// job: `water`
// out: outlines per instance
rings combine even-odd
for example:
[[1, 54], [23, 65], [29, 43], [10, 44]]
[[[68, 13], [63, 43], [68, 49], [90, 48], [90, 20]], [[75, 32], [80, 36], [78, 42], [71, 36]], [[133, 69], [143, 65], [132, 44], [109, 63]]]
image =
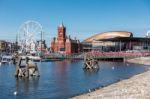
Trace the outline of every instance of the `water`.
[[[99, 71], [85, 71], [82, 69], [83, 61], [58, 61], [56, 62], [52, 62], [38, 63], [40, 72], [40, 76], [39, 78], [35, 77], [30, 77], [29, 79], [21, 78], [17, 79], [14, 77], [15, 71], [15, 66], [13, 65], [1, 65], [0, 68], [0, 99], [52, 99], [56, 99], [54, 98], [60, 99], [64, 99], [72, 97], [89, 91], [89, 89], [92, 91], [97, 88], [106, 86], [121, 80], [126, 79], [136, 74], [141, 73], [148, 70], [150, 68], [147, 66], [135, 64], [123, 63], [114, 63], [100, 62], [100, 67]], [[14, 93], [17, 92], [16, 96]]]

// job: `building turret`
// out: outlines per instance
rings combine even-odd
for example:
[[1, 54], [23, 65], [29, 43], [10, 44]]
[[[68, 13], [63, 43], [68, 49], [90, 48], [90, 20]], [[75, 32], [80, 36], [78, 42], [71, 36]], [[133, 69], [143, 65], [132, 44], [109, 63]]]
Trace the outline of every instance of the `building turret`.
[[64, 42], [65, 42], [66, 36], [66, 29], [63, 24], [62, 22], [62, 24], [58, 26], [58, 40], [60, 40]]

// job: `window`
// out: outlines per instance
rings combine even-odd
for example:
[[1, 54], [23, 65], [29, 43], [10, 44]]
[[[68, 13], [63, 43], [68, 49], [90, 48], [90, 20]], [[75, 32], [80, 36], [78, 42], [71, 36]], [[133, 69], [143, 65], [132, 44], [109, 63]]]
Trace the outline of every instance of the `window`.
[[60, 51], [65, 51], [65, 48], [60, 48]]

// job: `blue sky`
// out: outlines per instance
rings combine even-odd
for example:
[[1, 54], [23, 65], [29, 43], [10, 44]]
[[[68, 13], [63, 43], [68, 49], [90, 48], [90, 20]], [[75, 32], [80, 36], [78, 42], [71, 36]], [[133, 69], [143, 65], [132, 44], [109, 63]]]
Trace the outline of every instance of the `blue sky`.
[[21, 24], [28, 20], [34, 20], [39, 22], [43, 27], [43, 29], [45, 33], [45, 39], [47, 40], [47, 44], [49, 44], [53, 37], [57, 35], [57, 26], [63, 22], [64, 24], [67, 28], [67, 34], [72, 36], [72, 38], [76, 37], [82, 41], [83, 40], [92, 35], [103, 32], [110, 31], [129, 31], [134, 33], [134, 36], [140, 36], [144, 37], [145, 36], [147, 31], [150, 30], [150, 0], [0, 0], [0, 35], [1, 33], [0, 39], [13, 40], [15, 40], [16, 34]]

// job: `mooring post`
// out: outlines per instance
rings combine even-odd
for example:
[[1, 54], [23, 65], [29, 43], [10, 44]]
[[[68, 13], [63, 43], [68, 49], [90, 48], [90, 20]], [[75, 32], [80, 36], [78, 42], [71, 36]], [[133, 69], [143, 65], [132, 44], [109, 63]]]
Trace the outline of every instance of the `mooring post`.
[[21, 57], [19, 57], [17, 61], [16, 67], [16, 71], [15, 76], [18, 77], [19, 75], [19, 67], [21, 63]]
[[95, 57], [91, 55], [85, 54], [84, 59], [84, 67], [82, 68], [87, 69], [91, 69], [98, 68], [98, 63], [96, 59], [95, 61]]
[[29, 75], [29, 63], [28, 65], [29, 60], [27, 56], [26, 58], [26, 65], [25, 69], [26, 67], [25, 77], [27, 77], [28, 79]]

